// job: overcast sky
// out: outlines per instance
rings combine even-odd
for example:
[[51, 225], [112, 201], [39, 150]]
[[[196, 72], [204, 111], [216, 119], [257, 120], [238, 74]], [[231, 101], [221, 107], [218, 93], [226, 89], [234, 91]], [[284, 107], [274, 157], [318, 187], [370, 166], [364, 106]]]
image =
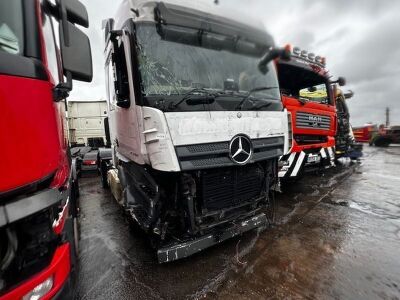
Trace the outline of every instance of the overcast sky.
[[[342, 76], [346, 77], [348, 83], [347, 88], [355, 91], [355, 97], [349, 101], [352, 123], [355, 126], [369, 122], [380, 123], [384, 122], [385, 107], [390, 107], [392, 123], [400, 124], [400, 100], [398, 96], [400, 87], [400, 1], [394, 0], [293, 0], [277, 1], [255, 0], [219, 0], [220, 5], [227, 9], [233, 9], [245, 12], [247, 17], [256, 17], [262, 20], [268, 30], [274, 37], [277, 44], [284, 44], [289, 43], [327, 58], [327, 67], [333, 77]], [[88, 8], [91, 26], [88, 32], [92, 45], [94, 69], [94, 79], [92, 84], [76, 83], [70, 99], [89, 100], [96, 100], [105, 97], [103, 62], [103, 37], [101, 29], [101, 21], [114, 15], [120, 0], [81, 0]], [[195, 0], [212, 2], [214, 0]]]

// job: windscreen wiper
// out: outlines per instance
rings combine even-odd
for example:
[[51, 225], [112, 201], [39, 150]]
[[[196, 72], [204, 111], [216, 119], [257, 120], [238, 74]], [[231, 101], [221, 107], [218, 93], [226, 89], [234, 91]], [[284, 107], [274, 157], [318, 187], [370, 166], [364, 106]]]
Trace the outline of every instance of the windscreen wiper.
[[311, 100], [308, 99], [303, 97], [297, 97], [299, 98], [295, 98], [303, 105], [304, 105]]
[[211, 93], [204, 89], [198, 88], [196, 88], [191, 90], [183, 95], [182, 99], [175, 103], [171, 102], [169, 106], [169, 109], [176, 109], [181, 103], [185, 102], [189, 105], [206, 104], [210, 104], [214, 102], [215, 100], [215, 95]]
[[249, 91], [248, 93], [241, 101], [236, 107], [235, 109], [238, 110], [240, 109], [241, 110], [244, 103], [249, 99], [252, 94], [256, 92], [268, 90], [275, 89], [279, 89], [279, 87], [258, 87]]
[[[262, 105], [252, 107], [251, 111], [252, 110], [259, 110], [263, 108], [266, 108], [272, 105], [274, 103], [272, 102], [268, 102], [261, 104]], [[272, 99], [271, 97], [271, 100], [275, 100], [276, 103], [276, 99]]]

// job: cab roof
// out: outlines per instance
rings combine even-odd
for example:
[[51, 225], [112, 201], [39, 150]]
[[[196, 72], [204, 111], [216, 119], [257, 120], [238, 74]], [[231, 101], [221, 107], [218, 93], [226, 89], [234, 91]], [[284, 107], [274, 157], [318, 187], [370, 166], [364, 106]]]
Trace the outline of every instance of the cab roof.
[[[143, 21], [156, 22], [155, 9], [158, 7], [164, 8], [165, 13], [170, 12], [170, 17], [181, 19], [188, 15], [207, 22], [211, 20], [221, 23], [227, 23], [231, 27], [237, 30], [238, 28], [257, 39], [261, 39], [263, 43], [269, 46], [273, 46], [274, 42], [272, 36], [268, 34], [263, 23], [255, 18], [246, 17], [244, 14], [234, 10], [228, 10], [216, 4], [211, 0], [198, 0], [194, 1], [180, 0], [166, 0], [162, 1], [146, 0], [123, 0], [116, 15], [115, 20], [116, 28], [121, 28], [127, 19], [132, 18], [134, 22], [139, 22]], [[244, 35], [240, 37], [246, 38]]]

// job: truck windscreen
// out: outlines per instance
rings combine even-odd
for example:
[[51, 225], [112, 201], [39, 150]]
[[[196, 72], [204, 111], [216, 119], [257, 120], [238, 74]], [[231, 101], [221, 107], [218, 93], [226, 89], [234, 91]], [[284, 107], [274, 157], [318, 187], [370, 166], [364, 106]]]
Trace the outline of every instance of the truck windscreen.
[[23, 54], [24, 48], [24, 32], [23, 13], [22, 0], [0, 0], [0, 50], [12, 54]]
[[[273, 64], [269, 64], [269, 72], [265, 75], [260, 73], [257, 66], [260, 57], [253, 55], [247, 55], [219, 48], [217, 45], [197, 46], [185, 43], [163, 40], [158, 33], [154, 24], [136, 24], [136, 30], [139, 68], [142, 92], [147, 105], [159, 108], [163, 110], [182, 111], [215, 110], [223, 111], [234, 110], [239, 107], [243, 110], [282, 110], [280, 98], [279, 87], [275, 68]], [[184, 101], [190, 98], [190, 95], [196, 97], [196, 95], [212, 95], [212, 100], [205, 105], [205, 101]], [[225, 37], [215, 35], [214, 40], [220, 41]], [[160, 99], [165, 104], [161, 107], [157, 107], [156, 103], [160, 104]]]
[[331, 93], [329, 86], [329, 78], [302, 66], [295, 65], [292, 63], [286, 63], [280, 62], [278, 66], [278, 76], [282, 95], [302, 100], [325, 104], [332, 104]]

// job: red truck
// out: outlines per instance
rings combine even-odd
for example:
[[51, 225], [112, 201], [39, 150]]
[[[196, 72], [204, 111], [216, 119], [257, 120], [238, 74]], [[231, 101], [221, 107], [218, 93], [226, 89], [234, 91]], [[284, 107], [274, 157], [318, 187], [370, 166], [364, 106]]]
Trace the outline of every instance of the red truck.
[[[85, 7], [78, 0], [1, 0], [0, 5], [0, 110], [2, 114], [0, 121], [0, 151], [2, 160], [0, 182], [0, 299], [67, 299], [73, 297], [73, 275], [76, 268], [77, 234], [77, 207], [76, 194], [73, 172], [66, 133], [65, 110], [65, 99], [72, 88], [72, 80], [92, 81], [92, 63], [89, 39], [76, 25], [88, 27], [88, 15]], [[60, 32], [55, 34], [56, 23]]]
[[288, 134], [293, 137], [291, 147], [288, 153], [281, 157], [279, 177], [282, 181], [292, 178], [296, 178], [302, 174], [305, 170], [313, 170], [334, 165], [335, 156], [334, 151], [337, 126], [337, 119], [335, 103], [335, 95], [334, 90], [337, 84], [341, 86], [345, 84], [344, 78], [340, 78], [336, 81], [331, 81], [329, 74], [326, 68], [325, 58], [313, 54], [295, 47], [292, 51], [292, 59], [288, 61], [280, 60], [277, 61], [277, 68], [283, 104], [291, 116], [291, 125], [292, 131]]

